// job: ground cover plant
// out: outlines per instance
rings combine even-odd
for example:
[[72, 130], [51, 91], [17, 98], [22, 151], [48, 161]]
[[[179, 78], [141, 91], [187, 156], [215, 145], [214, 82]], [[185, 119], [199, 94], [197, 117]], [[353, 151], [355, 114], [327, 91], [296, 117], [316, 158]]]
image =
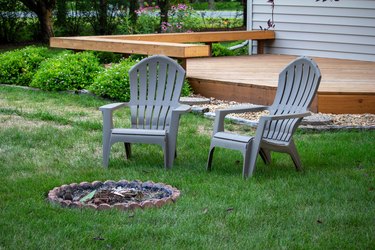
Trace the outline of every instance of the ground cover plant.
[[54, 52], [46, 47], [29, 46], [21, 49], [16, 49], [11, 51], [7, 51], [3, 53], [0, 53], [0, 82], [4, 84], [10, 84], [23, 85], [28, 86], [31, 82], [41, 63], [52, 56]]
[[54, 91], [69, 90], [78, 90], [83, 89], [91, 85], [95, 78], [102, 69], [98, 59], [93, 53], [89, 52], [73, 53], [71, 51], [67, 51], [59, 55], [43, 62], [33, 78], [30, 86], [46, 90]]
[[107, 68], [100, 74], [96, 78], [93, 84], [89, 87], [92, 92], [97, 95], [100, 96], [117, 100], [124, 101], [130, 101], [130, 88], [128, 71], [138, 62], [136, 60], [128, 59], [129, 60], [124, 60], [119, 63]]
[[[24, 48], [8, 51], [0, 54], [0, 83], [6, 84], [30, 86], [36, 88], [48, 91], [75, 91], [84, 89], [90, 90], [95, 94], [102, 97], [123, 101], [129, 101], [130, 95], [128, 71], [144, 56], [138, 55], [134, 55], [125, 59], [119, 54], [104, 52], [94, 52], [90, 51], [76, 53], [66, 50], [52, 50], [45, 47], [28, 46]], [[187, 96], [191, 94], [191, 87], [186, 79], [182, 92], [182, 96]]]
[[[171, 172], [163, 169], [163, 157], [160, 147], [151, 145], [134, 145], [133, 158], [126, 162], [123, 157], [124, 148], [119, 144], [113, 146], [109, 169], [101, 167], [101, 116], [98, 107], [111, 101], [91, 96], [52, 92], [36, 91], [0, 85], [0, 233], [0, 248], [9, 249], [226, 249], [370, 249], [374, 248], [375, 186], [375, 172], [374, 131], [351, 131], [312, 133], [297, 131], [295, 138], [305, 170], [297, 173], [289, 157], [283, 154], [274, 154], [274, 162], [268, 167], [259, 160], [254, 176], [246, 182], [242, 178], [242, 158], [238, 152], [230, 151], [220, 154], [220, 148], [216, 153], [212, 172], [205, 171], [212, 121], [193, 114], [184, 115], [181, 120], [178, 141], [178, 156]], [[46, 200], [47, 192], [54, 187], [75, 182], [101, 180], [122, 180], [120, 179], [162, 182], [177, 187], [182, 193], [176, 203], [167, 205], [159, 209], [153, 208], [129, 212], [84, 210], [63, 208], [49, 204]], [[116, 114], [116, 124], [123, 118], [128, 120], [128, 111]], [[236, 124], [228, 124], [227, 129], [238, 130]], [[253, 133], [252, 129], [246, 129], [245, 133]]]

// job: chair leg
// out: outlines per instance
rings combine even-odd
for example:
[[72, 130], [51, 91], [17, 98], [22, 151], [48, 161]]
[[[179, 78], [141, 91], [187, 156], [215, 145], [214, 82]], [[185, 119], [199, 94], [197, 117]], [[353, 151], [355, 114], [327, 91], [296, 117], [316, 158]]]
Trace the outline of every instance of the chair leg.
[[163, 148], [164, 154], [164, 163], [165, 169], [171, 169], [173, 165], [175, 152], [175, 149], [171, 148], [171, 147], [168, 142], [166, 142]]
[[130, 159], [131, 155], [131, 144], [129, 143], [124, 143], [125, 151], [125, 157], [127, 160]]
[[243, 172], [242, 174], [244, 179], [248, 178], [249, 174], [250, 164], [250, 152], [248, 152], [247, 150], [243, 152]]
[[[247, 147], [244, 158], [243, 177], [246, 179], [252, 176], [253, 172], [255, 169], [256, 162], [259, 151], [259, 143], [252, 141], [247, 146]], [[245, 163], [246, 161], [246, 165]]]
[[267, 165], [271, 163], [271, 158], [272, 160], [270, 150], [263, 148], [261, 148], [259, 152], [260, 155], [265, 164], [267, 164]]
[[166, 163], [165, 164], [166, 169], [171, 169], [173, 166], [174, 161], [177, 156], [177, 151], [176, 146], [177, 148], [177, 138], [172, 136], [170, 135], [172, 134], [168, 134], [165, 140], [165, 153], [167, 158], [165, 158]]
[[302, 167], [299, 155], [297, 149], [293, 140], [292, 140], [289, 145], [288, 150], [289, 155], [290, 155], [294, 163], [295, 167], [297, 171], [301, 171], [302, 169]]
[[206, 167], [207, 171], [211, 171], [212, 167], [213, 153], [214, 155], [215, 148], [216, 147], [212, 146], [210, 148], [207, 164]]
[[110, 143], [103, 143], [103, 167], [108, 168], [109, 162], [110, 151], [111, 147]]

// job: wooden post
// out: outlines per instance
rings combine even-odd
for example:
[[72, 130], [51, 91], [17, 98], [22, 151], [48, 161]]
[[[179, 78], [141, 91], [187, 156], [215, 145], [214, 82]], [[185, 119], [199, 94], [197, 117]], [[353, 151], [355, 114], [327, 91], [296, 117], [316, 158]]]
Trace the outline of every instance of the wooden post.
[[318, 100], [318, 94], [317, 92], [310, 106], [310, 111], [316, 113], [320, 112], [319, 111]]
[[187, 68], [187, 59], [185, 58], [180, 58], [179, 61], [180, 61], [180, 65], [185, 69], [186, 72]]
[[262, 40], [257, 40], [257, 54], [264, 54], [264, 41]]
[[214, 43], [210, 42], [206, 42], [205, 44], [209, 46], [209, 57], [212, 57], [212, 44]]

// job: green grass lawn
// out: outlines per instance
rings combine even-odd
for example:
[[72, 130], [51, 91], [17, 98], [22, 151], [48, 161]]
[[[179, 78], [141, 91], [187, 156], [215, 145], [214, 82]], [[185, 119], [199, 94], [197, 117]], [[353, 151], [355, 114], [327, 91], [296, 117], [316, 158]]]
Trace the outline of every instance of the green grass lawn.
[[[171, 172], [163, 169], [163, 158], [161, 147], [150, 145], [134, 145], [133, 150], [133, 159], [124, 161], [123, 145], [115, 144], [112, 148], [109, 169], [103, 169], [101, 165], [101, 114], [97, 107], [109, 102], [91, 96], [62, 93], [50, 93], [0, 86], [0, 249], [375, 249], [375, 131], [320, 133], [305, 133], [298, 130], [295, 138], [304, 168], [304, 172], [296, 172], [290, 158], [283, 154], [274, 154], [273, 163], [267, 167], [259, 159], [254, 176], [246, 181], [242, 179], [242, 159], [238, 152], [221, 149], [216, 150], [212, 172], [206, 172], [205, 167], [213, 121], [192, 114], [184, 115], [181, 120], [178, 141], [178, 157]], [[85, 210], [61, 208], [46, 201], [47, 192], [54, 187], [76, 182], [100, 180], [121, 180], [119, 179], [161, 182], [167, 183], [181, 190], [181, 196], [176, 203], [167, 205], [159, 209], [152, 208], [130, 212]], [[119, 113], [115, 123], [120, 123], [122, 118], [127, 121], [128, 113]], [[235, 125], [229, 124], [232, 129], [238, 129]]]

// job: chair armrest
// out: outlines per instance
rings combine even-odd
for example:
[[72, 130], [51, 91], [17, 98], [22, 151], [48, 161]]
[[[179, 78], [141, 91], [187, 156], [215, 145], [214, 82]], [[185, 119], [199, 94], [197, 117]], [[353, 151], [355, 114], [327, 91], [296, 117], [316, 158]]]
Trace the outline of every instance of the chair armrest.
[[256, 105], [238, 105], [240, 106], [236, 106], [226, 109], [222, 109], [216, 110], [215, 114], [215, 118], [213, 134], [224, 131], [224, 120], [226, 115], [233, 113], [238, 113], [253, 112], [257, 112], [265, 110], [268, 110], [269, 108], [268, 106]]
[[253, 112], [257, 112], [265, 110], [268, 110], [269, 107], [268, 106], [258, 105], [237, 105], [239, 106], [228, 107], [230, 108], [216, 110], [216, 114], [220, 113], [222, 115], [226, 115], [232, 113], [238, 113]]
[[113, 111], [119, 108], [126, 106], [128, 106], [128, 103], [110, 103], [112, 104], [107, 104], [100, 107], [99, 106], [99, 110], [103, 112], [108, 110]]
[[115, 110], [125, 106], [128, 106], [128, 103], [113, 103], [105, 105], [104, 105], [100, 107], [99, 108], [100, 111], [102, 111], [103, 121], [103, 136], [109, 134], [110, 134], [110, 132], [113, 127], [113, 111], [115, 111]]
[[256, 135], [254, 139], [255, 142], [260, 143], [262, 137], [267, 123], [268, 122], [275, 120], [280, 120], [291, 119], [302, 118], [311, 115], [311, 113], [309, 112], [304, 112], [302, 113], [289, 114], [281, 115], [268, 115], [260, 117], [258, 125], [256, 132]]
[[266, 115], [261, 117], [260, 120], [268, 121], [277, 120], [291, 119], [298, 118], [302, 118], [308, 116], [312, 115], [311, 114], [310, 112], [304, 112], [302, 113], [288, 114], [282, 115], [284, 114], [278, 115]]
[[189, 112], [191, 110], [191, 106], [189, 105], [181, 104], [171, 111], [171, 118], [170, 123], [171, 127], [174, 127], [176, 125], [178, 126], [179, 119], [181, 114]]
[[[180, 104], [176, 108], [171, 111], [170, 123], [169, 130], [169, 138], [177, 138], [177, 134], [178, 132], [180, 115], [188, 112], [191, 110], [191, 106], [190, 105]], [[171, 140], [170, 143], [176, 143], [175, 142], [175, 140]], [[174, 146], [171, 144], [173, 148], [174, 147], [176, 146]]]

